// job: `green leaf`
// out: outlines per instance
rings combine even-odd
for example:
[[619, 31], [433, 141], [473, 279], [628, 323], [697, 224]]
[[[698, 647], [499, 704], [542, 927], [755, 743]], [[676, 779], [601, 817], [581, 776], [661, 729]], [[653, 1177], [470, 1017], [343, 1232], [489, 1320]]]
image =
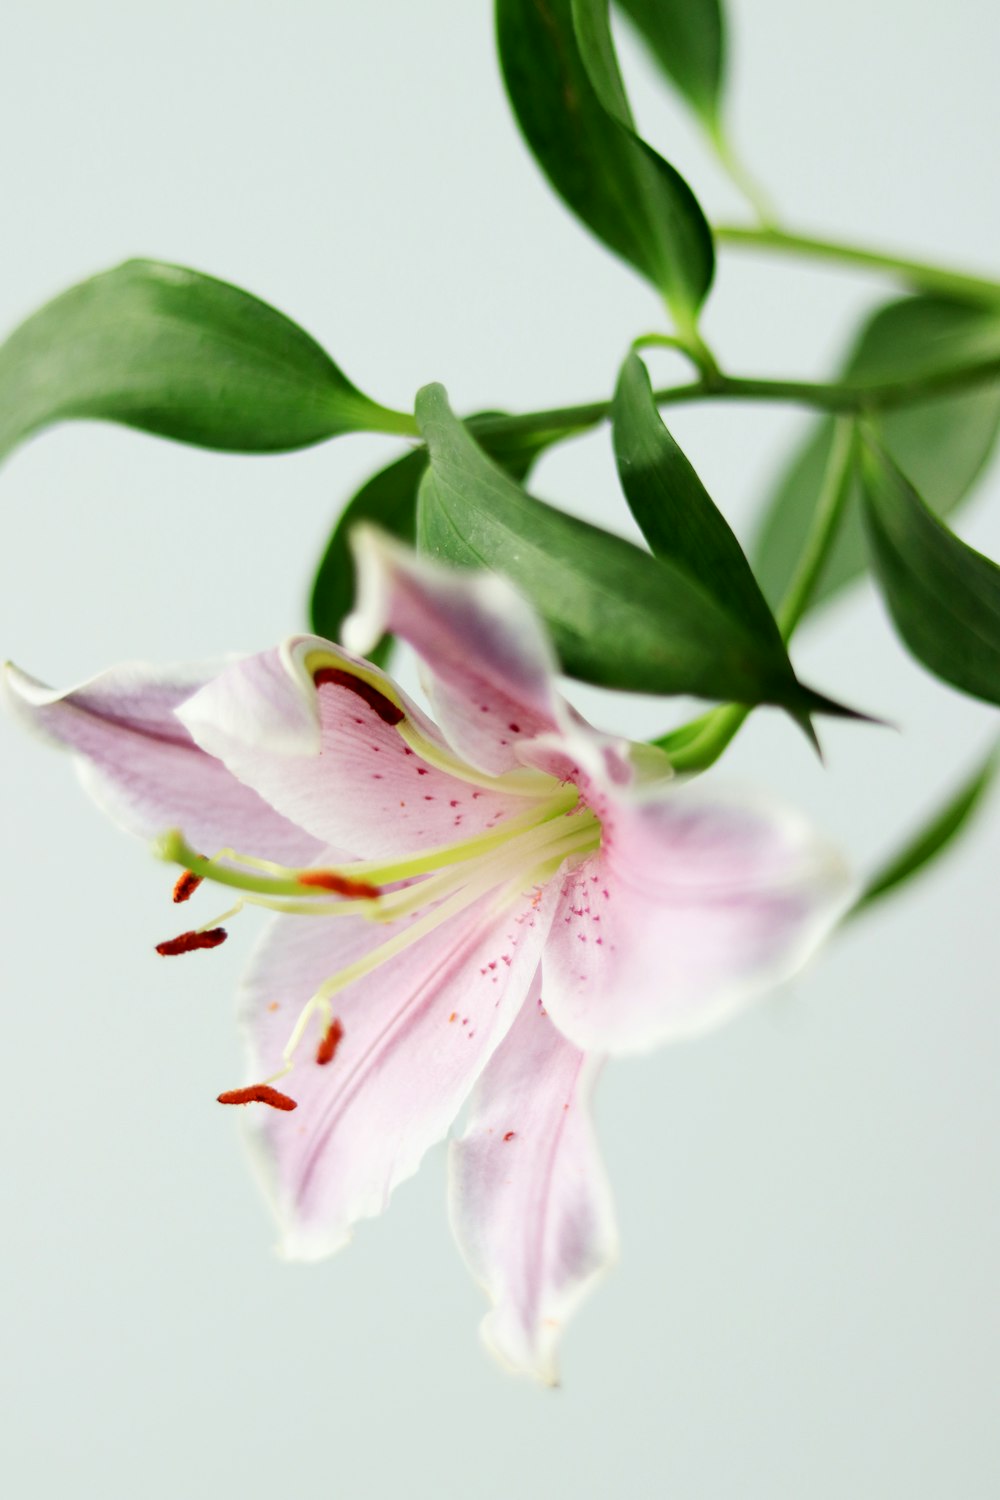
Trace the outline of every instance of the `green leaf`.
[[510, 100], [524, 137], [555, 190], [597, 237], [645, 276], [666, 296], [682, 329], [689, 328], [711, 282], [714, 266], [711, 232], [694, 195], [682, 177], [635, 133], [612, 43], [605, 0], [496, 0], [497, 35], [502, 69]]
[[[427, 450], [421, 445], [372, 476], [351, 499], [338, 518], [317, 571], [311, 592], [310, 615], [312, 630], [328, 639], [339, 641], [343, 622], [353, 607], [355, 592], [355, 570], [348, 534], [358, 522], [369, 521], [410, 545], [415, 539], [418, 489], [427, 467]], [[517, 479], [524, 478], [541, 452], [560, 434], [549, 433], [508, 436], [499, 431], [483, 439], [483, 446]], [[391, 648], [390, 638], [385, 636], [369, 657], [383, 666]], [[469, 420], [473, 423], [501, 415], [497, 413], [484, 413]]]
[[930, 671], [969, 695], [1000, 705], [1000, 567], [958, 539], [932, 514], [888, 455], [866, 434], [860, 458], [864, 516], [875, 573], [899, 634], [910, 650]]
[[31, 433], [68, 417], [110, 420], [185, 442], [228, 451], [269, 452], [300, 448], [352, 430], [414, 432], [412, 419], [379, 406], [357, 390], [317, 343], [284, 315], [230, 284], [172, 265], [136, 259], [75, 286], [35, 313], [0, 347], [0, 458]]
[[616, 4], [638, 31], [664, 73], [686, 98], [711, 132], [717, 129], [721, 104], [725, 42], [723, 17], [719, 0], [616, 0]]
[[646, 367], [635, 354], [630, 354], [622, 367], [612, 408], [613, 438], [619, 477], [630, 509], [654, 556], [670, 561], [692, 578], [768, 650], [787, 656], [778, 626], [731, 528], [706, 491], [693, 467], [668, 431], [659, 414]]
[[[772, 656], [778, 670], [792, 675], [793, 670], [779, 628], [738, 541], [659, 415], [646, 367], [633, 352], [622, 367], [612, 407], [613, 439], [619, 476], [629, 507], [654, 555], [675, 565], [697, 583], [756, 640], [761, 652]], [[807, 736], [817, 745], [816, 736], [806, 715], [795, 715]]]
[[1000, 765], [1000, 747], [996, 747], [979, 767], [952, 793], [943, 806], [937, 809], [913, 837], [882, 865], [867, 883], [848, 915], [852, 917], [867, 909], [877, 900], [894, 890], [923, 870], [948, 848], [969, 822], [977, 808], [982, 804]]
[[749, 703], [770, 702], [797, 709], [845, 712], [803, 686], [694, 580], [670, 561], [656, 559], [625, 541], [532, 498], [484, 454], [465, 427], [452, 415], [442, 386], [428, 386], [417, 397], [417, 418], [430, 452], [431, 466], [421, 485], [418, 507], [418, 547], [451, 566], [487, 567], [508, 576], [533, 604], [548, 625], [565, 672], [608, 687], [663, 694], [682, 693]]
[[[879, 439], [938, 515], [948, 515], [970, 491], [993, 450], [1000, 425], [1000, 382], [989, 386], [889, 412], [878, 418]], [[911, 296], [879, 308], [865, 325], [844, 368], [843, 379], [871, 382], [919, 376], [951, 365], [988, 357], [1000, 348], [1000, 318], [995, 310], [938, 296]], [[807, 534], [833, 443], [833, 419], [818, 421], [785, 472], [768, 507], [752, 551], [756, 573], [769, 600], [775, 605], [786, 589]], [[825, 601], [866, 572], [868, 557], [856, 495], [811, 600], [811, 608]]]

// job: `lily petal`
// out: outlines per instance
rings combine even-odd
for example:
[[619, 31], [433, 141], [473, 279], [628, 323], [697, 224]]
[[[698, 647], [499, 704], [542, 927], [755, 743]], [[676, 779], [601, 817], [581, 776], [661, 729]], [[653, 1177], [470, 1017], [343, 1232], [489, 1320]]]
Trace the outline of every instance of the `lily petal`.
[[487, 1344], [509, 1368], [556, 1384], [555, 1346], [565, 1320], [616, 1255], [617, 1243], [611, 1197], [590, 1123], [589, 1103], [600, 1060], [587, 1057], [561, 1035], [545, 1012], [537, 982], [534, 991], [476, 1086], [465, 1131], [450, 1149], [450, 1211], [453, 1230], [467, 1264], [495, 1304], [481, 1326]]
[[191, 842], [207, 850], [236, 845], [282, 862], [310, 863], [320, 845], [242, 784], [218, 761], [199, 748], [177, 717], [176, 708], [225, 667], [225, 662], [211, 662], [162, 668], [130, 663], [105, 672], [66, 692], [52, 690], [8, 663], [4, 673], [4, 695], [15, 716], [44, 737], [75, 752], [87, 790], [115, 822], [141, 837], [151, 838], [173, 827], [181, 827]]
[[472, 837], [525, 810], [524, 798], [488, 786], [489, 777], [468, 781], [435, 726], [384, 672], [317, 637], [303, 636], [290, 639], [283, 647], [233, 663], [182, 706], [180, 717], [197, 743], [289, 818], [329, 845], [369, 858], [379, 858]]
[[359, 526], [351, 535], [358, 577], [357, 608], [344, 624], [344, 640], [359, 653], [371, 648], [386, 630], [395, 632], [415, 649], [424, 667], [426, 687], [437, 718], [455, 752], [479, 769], [498, 774], [518, 766], [517, 744], [556, 728], [563, 708], [553, 686], [557, 666], [552, 649], [532, 609], [507, 580], [495, 574], [447, 569], [413, 553], [370, 526]]
[[[414, 1174], [427, 1148], [444, 1136], [484, 1065], [507, 1031], [530, 986], [551, 919], [551, 905], [538, 904], [537, 896], [523, 898], [498, 916], [492, 895], [484, 898], [336, 996], [333, 1009], [343, 1033], [330, 1064], [320, 1067], [306, 1051], [284, 1085], [299, 1104], [294, 1116], [257, 1111], [248, 1122], [263, 1178], [283, 1229], [283, 1251], [292, 1258], [314, 1259], [338, 1249], [357, 1220], [381, 1213], [395, 1185]], [[366, 954], [396, 931], [350, 918], [327, 922], [281, 916], [268, 929], [244, 984], [241, 1012], [251, 1050], [251, 1077], [274, 1073], [300, 1008], [330, 974]]]
[[703, 1030], [798, 970], [842, 915], [852, 897], [852, 883], [836, 850], [802, 819], [785, 808], [741, 798], [708, 797], [695, 787], [682, 787], [633, 803], [621, 802], [602, 811], [602, 848], [564, 878], [561, 906], [554, 920], [543, 966], [546, 1004], [560, 1030], [580, 1047], [616, 1053], [644, 1050], [659, 1042]]

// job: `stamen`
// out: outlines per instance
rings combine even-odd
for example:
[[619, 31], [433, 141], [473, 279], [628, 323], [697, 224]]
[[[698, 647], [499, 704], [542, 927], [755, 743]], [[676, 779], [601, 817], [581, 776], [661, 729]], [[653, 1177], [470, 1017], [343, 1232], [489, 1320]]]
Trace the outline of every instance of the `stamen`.
[[533, 799], [549, 797], [556, 779], [547, 773], [528, 767], [521, 767], [496, 775], [480, 772], [442, 746], [435, 744], [418, 731], [411, 721], [404, 719], [398, 727], [399, 736], [409, 748], [429, 765], [464, 783], [499, 792], [506, 792]]
[[[571, 820], [576, 826], [567, 833], [561, 833], [542, 850], [532, 851], [547, 856], [543, 864], [524, 867], [525, 840], [503, 860], [483, 860], [477, 874], [462, 872], [468, 877], [456, 892], [434, 909], [360, 959], [340, 970], [320, 986], [307, 1008], [329, 1001], [332, 996], [369, 973], [416, 941], [466, 908], [490, 890], [504, 884], [505, 879], [513, 877], [501, 892], [501, 904], [509, 904], [527, 889], [538, 883], [538, 872], [558, 868], [564, 859], [577, 852], [588, 852], [600, 843], [600, 826], [593, 814]], [[423, 892], [424, 886], [413, 887], [414, 893]], [[457, 877], [449, 872], [452, 879], [457, 882]]]
[[203, 882], [203, 877], [195, 875], [190, 871], [184, 871], [176, 881], [173, 891], [173, 903], [179, 904], [188, 901]]
[[329, 1024], [317, 1047], [316, 1056], [316, 1063], [320, 1065], [327, 1065], [332, 1061], [344, 1034], [344, 1029], [339, 1019], [334, 1018]]
[[408, 888], [384, 895], [372, 906], [380, 918], [384, 918], [393, 902], [392, 916], [408, 915], [436, 897], [440, 904], [364, 956], [326, 979], [303, 1006], [282, 1053], [283, 1065], [268, 1081], [276, 1081], [293, 1070], [295, 1054], [314, 1015], [319, 1013], [326, 1027], [316, 1055], [319, 1063], [339, 1023], [331, 1014], [331, 997], [361, 979], [458, 914], [493, 889], [497, 891], [493, 912], [498, 912], [518, 901], [531, 887], [541, 887], [569, 856], [588, 853], [600, 846], [601, 824], [590, 810], [568, 819], [546, 820], [510, 844], [500, 857], [482, 855], [475, 863], [448, 870]]
[[[214, 859], [206, 859], [191, 848], [180, 831], [175, 829], [164, 834], [154, 842], [154, 852], [165, 861], [181, 865], [194, 876], [243, 891], [265, 896], [288, 897], [307, 895], [315, 888], [338, 889], [343, 880], [351, 896], [359, 895], [369, 899], [379, 894], [369, 880], [357, 881], [349, 865], [342, 871], [319, 871], [282, 866], [226, 850]], [[222, 856], [246, 864], [250, 869], [241, 869], [217, 862]], [[258, 869], [280, 872], [274, 876], [252, 873]]]
[[266, 1084], [259, 1084], [224, 1092], [217, 1097], [217, 1102], [227, 1105], [243, 1105], [254, 1102], [262, 1103], [281, 1111], [291, 1111], [297, 1108], [297, 1101]]
[[305, 886], [329, 891], [342, 896], [360, 899], [377, 899], [381, 894], [380, 888], [368, 882], [350, 879], [331, 870], [322, 869], [303, 872], [299, 877], [299, 883]]
[[[450, 844], [433, 846], [394, 861], [355, 861], [337, 868], [320, 871], [297, 869], [253, 858], [229, 848], [209, 861], [190, 847], [179, 830], [171, 830], [157, 839], [153, 850], [165, 861], [182, 865], [195, 876], [261, 896], [291, 898], [319, 889], [341, 890], [334, 880], [348, 882], [353, 889], [344, 894], [371, 900], [382, 893], [374, 890], [374, 883], [389, 884], [455, 864], [476, 860], [490, 851], [508, 846], [516, 834], [533, 830], [576, 808], [579, 793], [574, 786], [557, 786], [550, 777], [548, 799], [520, 814], [508, 818], [489, 831]], [[250, 868], [238, 869], [217, 862], [225, 857]], [[273, 873], [258, 876], [250, 872], [259, 869]], [[317, 912], [331, 909], [316, 907]]]
[[405, 713], [384, 694], [371, 684], [348, 670], [336, 667], [321, 667], [313, 673], [313, 680], [317, 689], [326, 684], [334, 684], [345, 688], [355, 693], [389, 726], [395, 726], [405, 718]]
[[156, 952], [162, 956], [175, 956], [200, 949], [211, 949], [217, 947], [227, 939], [228, 934], [224, 928], [217, 927], [206, 930], [194, 930], [182, 933], [175, 938], [156, 944]]

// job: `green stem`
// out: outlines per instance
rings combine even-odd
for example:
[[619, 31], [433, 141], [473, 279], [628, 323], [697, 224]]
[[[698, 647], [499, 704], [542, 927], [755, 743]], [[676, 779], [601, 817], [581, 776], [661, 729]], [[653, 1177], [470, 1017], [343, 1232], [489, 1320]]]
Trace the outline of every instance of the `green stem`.
[[[636, 353], [646, 348], [663, 348], [682, 354], [695, 368], [700, 374], [704, 374], [705, 368], [704, 363], [688, 341], [679, 335], [656, 332], [650, 332], [637, 336], [632, 342], [631, 347]], [[718, 374], [718, 368], [713, 359], [714, 374]]]
[[[833, 445], [810, 529], [791, 581], [776, 612], [776, 618], [783, 640], [788, 643], [805, 612], [837, 534], [849, 493], [855, 435], [853, 422], [842, 419], [837, 422]], [[676, 772], [696, 772], [705, 770], [721, 756], [751, 712], [750, 705], [728, 704], [711, 710], [700, 718], [655, 742], [667, 752]]]
[[897, 256], [842, 242], [787, 232], [768, 224], [761, 227], [715, 226], [713, 233], [719, 243], [765, 251], [770, 250], [868, 268], [898, 276], [913, 288], [991, 304], [1000, 303], [1000, 282], [946, 269], [917, 260]]
[[[837, 414], [856, 415], [895, 408], [1000, 380], [1000, 355], [973, 362], [947, 367], [896, 380], [877, 382], [816, 382], [739, 377], [718, 374], [713, 377], [658, 390], [653, 394], [658, 405], [720, 400], [748, 400], [794, 404]], [[610, 415], [611, 401], [599, 401], [509, 416], [489, 416], [472, 420], [469, 425], [475, 433], [512, 435], [562, 431], [568, 436], [598, 424]]]
[[716, 122], [709, 131], [709, 139], [720, 165], [733, 184], [744, 197], [756, 215], [762, 229], [772, 229], [776, 227], [778, 216], [774, 205], [766, 191], [761, 187], [733, 147], [720, 122]]
[[712, 710], [675, 733], [681, 734], [697, 726], [697, 733], [685, 742], [671, 746], [669, 734], [653, 742], [666, 752], [675, 771], [679, 773], [692, 773], [704, 771], [717, 760], [734, 737], [751, 712], [750, 706], [741, 704], [726, 704]]

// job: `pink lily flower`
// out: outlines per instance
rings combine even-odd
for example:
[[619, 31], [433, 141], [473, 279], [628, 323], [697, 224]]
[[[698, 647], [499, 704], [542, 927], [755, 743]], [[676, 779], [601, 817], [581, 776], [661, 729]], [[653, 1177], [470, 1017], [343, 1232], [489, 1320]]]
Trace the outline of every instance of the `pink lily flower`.
[[[416, 649], [437, 725], [379, 669], [331, 642], [302, 635], [265, 654], [192, 668], [120, 667], [60, 694], [8, 667], [8, 696], [20, 717], [79, 756], [90, 792], [112, 817], [184, 867], [175, 898], [186, 901], [202, 879], [234, 887], [240, 903], [275, 909], [243, 984], [240, 1013], [250, 1049], [249, 1085], [219, 1097], [277, 1106], [246, 1111], [251, 1139], [291, 1257], [314, 1259], [340, 1247], [357, 1221], [377, 1213], [468, 1105], [463, 1131], [450, 1145], [450, 1217], [463, 1256], [493, 1302], [483, 1326], [488, 1344], [508, 1366], [553, 1382], [557, 1336], [572, 1308], [616, 1254], [613, 1209], [589, 1119], [589, 1098], [602, 1060], [704, 1029], [802, 965], [847, 906], [850, 882], [833, 847], [787, 810], [678, 784], [661, 752], [595, 731], [557, 693], [552, 648], [529, 606], [498, 576], [445, 571], [367, 528], [356, 536], [360, 603], [344, 634], [358, 652], [391, 629]], [[160, 946], [169, 954], [215, 945], [231, 912]]]

